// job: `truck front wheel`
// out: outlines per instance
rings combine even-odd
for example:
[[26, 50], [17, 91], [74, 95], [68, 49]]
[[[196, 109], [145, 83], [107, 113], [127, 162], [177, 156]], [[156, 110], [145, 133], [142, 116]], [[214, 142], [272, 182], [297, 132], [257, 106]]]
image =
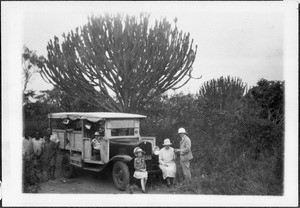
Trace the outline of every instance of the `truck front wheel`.
[[114, 183], [117, 189], [124, 191], [129, 183], [130, 181], [130, 176], [129, 169], [126, 163], [119, 161], [117, 161], [114, 165], [112, 175]]

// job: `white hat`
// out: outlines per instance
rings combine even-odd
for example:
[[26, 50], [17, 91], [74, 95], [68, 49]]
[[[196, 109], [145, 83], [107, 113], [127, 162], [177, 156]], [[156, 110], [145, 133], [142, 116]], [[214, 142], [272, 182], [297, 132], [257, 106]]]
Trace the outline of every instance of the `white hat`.
[[100, 136], [100, 133], [96, 131], [94, 134], [96, 136]]
[[167, 138], [167, 139], [164, 140], [163, 146], [170, 145], [171, 145], [173, 144], [169, 141], [171, 140]]
[[91, 127], [91, 123], [90, 125], [89, 123], [84, 126], [88, 129], [92, 128]]
[[139, 152], [145, 153], [144, 152], [140, 147], [136, 147], [134, 150], [134, 154], [137, 154]]
[[187, 134], [186, 130], [183, 128], [179, 128], [178, 130], [178, 134], [182, 133]]

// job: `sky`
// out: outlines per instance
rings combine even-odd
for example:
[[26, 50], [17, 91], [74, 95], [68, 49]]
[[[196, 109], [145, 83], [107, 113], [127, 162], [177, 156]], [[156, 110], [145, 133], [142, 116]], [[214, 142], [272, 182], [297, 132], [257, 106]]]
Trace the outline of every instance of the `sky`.
[[[284, 10], [277, 5], [239, 4], [236, 6], [225, 7], [220, 4], [205, 4], [197, 2], [190, 2], [186, 3], [180, 2], [165, 3], [131, 2], [84, 2], [78, 3], [72, 2], [54, 3], [46, 2], [44, 3], [38, 3], [24, 4], [21, 17], [22, 25], [22, 43], [34, 51], [39, 55], [47, 56], [46, 48], [47, 42], [55, 36], [62, 38], [62, 34], [81, 26], [87, 22], [87, 16], [93, 14], [103, 14], [106, 12], [113, 13], [120, 12], [133, 15], [139, 14], [139, 12], [147, 12], [151, 15], [150, 20], [160, 19], [162, 17], [167, 17], [168, 21], [173, 23], [173, 18], [178, 17], [177, 27], [184, 32], [189, 32], [191, 36], [198, 48], [196, 59], [193, 65], [193, 77], [203, 77], [200, 79], [193, 79], [182, 88], [176, 91], [190, 92], [194, 93], [198, 91], [201, 85], [206, 81], [224, 76], [240, 77], [249, 87], [255, 85], [260, 78], [264, 78], [270, 80], [284, 80], [283, 73], [283, 50]], [[37, 90], [49, 89], [53, 86], [46, 83], [41, 79], [40, 75], [35, 75], [27, 88]]]

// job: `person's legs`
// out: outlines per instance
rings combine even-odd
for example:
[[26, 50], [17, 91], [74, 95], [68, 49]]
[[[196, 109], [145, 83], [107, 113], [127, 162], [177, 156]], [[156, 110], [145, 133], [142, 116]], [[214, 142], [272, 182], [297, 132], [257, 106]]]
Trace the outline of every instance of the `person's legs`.
[[184, 178], [186, 182], [190, 182], [191, 180], [190, 166], [190, 162], [188, 161], [181, 161], [182, 170], [183, 172]]
[[143, 193], [146, 193], [146, 190], [147, 178], [142, 178], [141, 181], [143, 181], [143, 185], [142, 190]]
[[144, 178], [139, 179], [141, 180], [141, 186], [143, 193], [145, 190], [145, 185]]
[[47, 168], [47, 180], [50, 180], [51, 178], [51, 168], [50, 164]]
[[171, 185], [174, 185], [174, 178], [172, 177], [170, 177], [170, 181]]
[[43, 174], [43, 161], [41, 156], [38, 156], [37, 159], [37, 168], [39, 173], [42, 174]]
[[55, 165], [51, 166], [51, 179], [55, 180], [55, 166], [53, 166]]
[[168, 177], [166, 178], [167, 182], [167, 185], [169, 188], [170, 184], [170, 178]]

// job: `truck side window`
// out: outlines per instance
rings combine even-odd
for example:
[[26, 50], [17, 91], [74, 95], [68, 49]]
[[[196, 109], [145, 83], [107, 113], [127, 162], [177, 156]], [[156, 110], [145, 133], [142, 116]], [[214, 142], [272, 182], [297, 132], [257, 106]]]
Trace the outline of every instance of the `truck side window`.
[[134, 135], [134, 128], [114, 128], [112, 129], [111, 130], [111, 135], [114, 136], [130, 136]]

